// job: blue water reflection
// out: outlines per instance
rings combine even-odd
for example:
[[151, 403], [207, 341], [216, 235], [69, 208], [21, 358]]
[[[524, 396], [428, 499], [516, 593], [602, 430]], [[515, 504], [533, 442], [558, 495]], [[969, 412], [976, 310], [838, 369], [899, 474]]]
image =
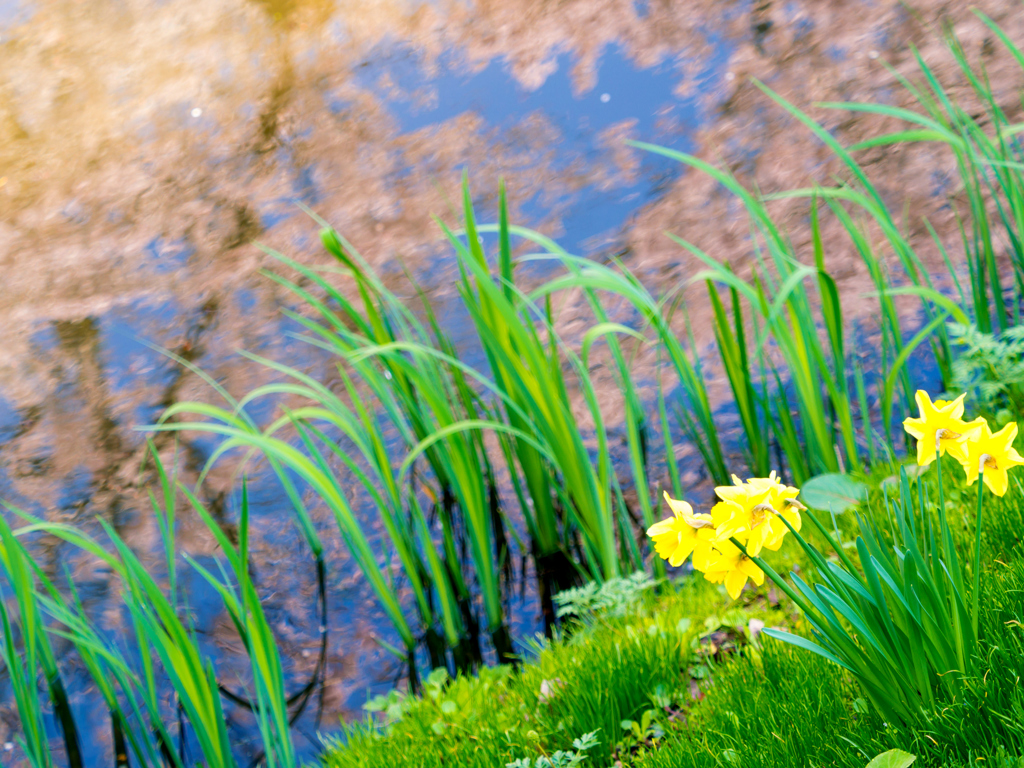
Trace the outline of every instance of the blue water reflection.
[[[693, 149], [691, 134], [706, 121], [707, 95], [718, 87], [731, 51], [726, 41], [707, 34], [712, 57], [702, 61], [664, 61], [653, 67], [638, 66], [618, 45], [605, 51], [598, 61], [593, 84], [580, 93], [573, 83], [574, 59], [568, 54], [559, 55], [554, 72], [536, 89], [526, 90], [503, 61], [493, 60], [477, 72], [466, 74], [466, 65], [452, 53], [433, 66], [440, 74], [431, 78], [418, 52], [402, 45], [376, 52], [356, 74], [356, 81], [382, 99], [403, 133], [434, 129], [454, 117], [470, 111], [482, 118], [500, 141], [515, 141], [514, 128], [530, 115], [542, 115], [559, 137], [556, 160], [547, 169], [556, 176], [575, 166], [592, 168], [606, 164], [613, 145], [602, 138], [606, 131], [622, 125], [626, 136], [684, 151]], [[644, 154], [634, 183], [617, 184], [606, 190], [602, 184], [588, 184], [559, 202], [562, 245], [576, 252], [585, 252], [598, 235], [620, 230], [632, 213], [656, 197], [682, 171], [679, 164], [660, 156]], [[553, 202], [540, 192], [533, 199], [519, 202], [528, 222], [544, 220]], [[684, 72], [697, 84], [687, 96], [677, 94]]]

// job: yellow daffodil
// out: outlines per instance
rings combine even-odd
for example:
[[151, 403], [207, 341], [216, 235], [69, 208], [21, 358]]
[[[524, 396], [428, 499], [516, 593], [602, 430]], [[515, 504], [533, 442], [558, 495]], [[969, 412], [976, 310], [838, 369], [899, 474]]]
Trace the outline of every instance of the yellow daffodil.
[[647, 530], [647, 534], [653, 539], [656, 553], [675, 567], [681, 565], [692, 552], [709, 548], [711, 540], [715, 535], [711, 516], [706, 514], [695, 514], [690, 504], [684, 501], [671, 499], [666, 492], [664, 497], [674, 516], [654, 524]]
[[919, 418], [907, 418], [904, 422], [905, 431], [917, 440], [917, 461], [920, 466], [927, 466], [937, 457], [948, 453], [962, 463], [966, 457], [965, 443], [978, 431], [985, 420], [981, 418], [969, 423], [962, 421], [964, 394], [951, 401], [937, 400], [933, 403], [927, 393], [922, 390], [918, 390], [915, 397], [920, 413]]
[[746, 540], [751, 524], [751, 508], [757, 505], [767, 494], [767, 488], [754, 488], [733, 474], [733, 486], [717, 486], [715, 491], [720, 501], [712, 507], [711, 514], [716, 530], [718, 540], [725, 540], [731, 537], [737, 537]]
[[988, 488], [997, 496], [1004, 496], [1008, 486], [1008, 470], [1015, 466], [1024, 465], [1024, 460], [1012, 446], [1018, 431], [1018, 426], [1014, 421], [993, 435], [986, 422], [964, 446], [966, 455], [961, 461], [966, 473], [967, 485], [973, 485], [980, 471]]
[[749, 577], [759, 586], [764, 582], [764, 572], [732, 542], [727, 540], [715, 544], [713, 548], [694, 555], [694, 568], [704, 573], [705, 578], [713, 583], [724, 583], [731, 598], [736, 599], [740, 594]]
[[[781, 489], [786, 487], [781, 482], [776, 472], [772, 470], [767, 478], [751, 478], [747, 480], [745, 484], [752, 487], [761, 488], [777, 488]], [[733, 478], [735, 483], [738, 479], [734, 474]]]
[[805, 508], [795, 499], [800, 490], [781, 484], [774, 471], [766, 478], [753, 478], [744, 483], [734, 477], [734, 485], [716, 488], [716, 493], [721, 500], [711, 509], [711, 516], [716, 529], [716, 541], [723, 541], [733, 537], [744, 541], [750, 556], [758, 556], [763, 547], [777, 551], [789, 529], [779, 516], [786, 519], [796, 530], [800, 530], [801, 520], [799, 510]]

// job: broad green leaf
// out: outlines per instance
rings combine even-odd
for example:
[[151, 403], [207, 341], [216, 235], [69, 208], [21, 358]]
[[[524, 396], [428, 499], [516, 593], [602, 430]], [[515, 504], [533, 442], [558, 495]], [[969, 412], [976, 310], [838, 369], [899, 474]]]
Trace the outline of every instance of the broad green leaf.
[[830, 473], [817, 476], [804, 483], [801, 489], [801, 500], [809, 507], [823, 511], [842, 512], [861, 503], [866, 500], [869, 486], [844, 474]]
[[906, 768], [916, 761], [916, 756], [898, 749], [894, 749], [878, 755], [870, 761], [867, 768]]

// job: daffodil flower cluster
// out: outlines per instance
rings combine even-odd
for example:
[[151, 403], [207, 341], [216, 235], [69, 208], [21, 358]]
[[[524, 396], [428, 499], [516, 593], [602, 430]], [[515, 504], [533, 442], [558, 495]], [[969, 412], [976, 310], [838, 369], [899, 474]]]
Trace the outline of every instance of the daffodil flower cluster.
[[917, 440], [917, 461], [920, 466], [927, 466], [939, 456], [949, 454], [959, 462], [965, 471], [967, 484], [972, 485], [981, 474], [988, 489], [997, 496], [1004, 496], [1008, 486], [1008, 472], [1012, 467], [1024, 465], [1024, 460], [1012, 446], [1018, 431], [1017, 423], [1011, 422], [994, 434], [985, 419], [980, 417], [970, 422], [963, 421], [964, 394], [951, 401], [937, 400], [932, 402], [928, 394], [920, 390], [915, 394], [920, 417], [905, 419], [904, 429]]
[[706, 513], [695, 513], [688, 502], [672, 499], [665, 492], [665, 499], [674, 516], [650, 526], [647, 533], [653, 540], [656, 553], [674, 566], [679, 566], [692, 554], [693, 567], [713, 583], [723, 583], [732, 599], [736, 599], [749, 579], [759, 586], [763, 583], [765, 574], [752, 558], [758, 557], [763, 550], [778, 551], [790, 527], [799, 531], [801, 524], [800, 510], [805, 509], [797, 499], [799, 490], [781, 483], [773, 471], [768, 478], [753, 478], [745, 482], [733, 476], [734, 485], [715, 488], [719, 501]]

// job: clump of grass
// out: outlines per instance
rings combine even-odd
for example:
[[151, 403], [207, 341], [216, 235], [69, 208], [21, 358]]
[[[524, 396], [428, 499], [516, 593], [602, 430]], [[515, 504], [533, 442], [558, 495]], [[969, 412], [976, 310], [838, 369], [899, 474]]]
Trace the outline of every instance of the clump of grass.
[[1024, 693], [1021, 686], [1021, 675], [1024, 671], [1024, 637], [1021, 623], [1024, 619], [1024, 551], [1017, 547], [1015, 556], [1007, 562], [997, 563], [984, 585], [982, 628], [983, 644], [981, 661], [984, 671], [966, 681], [964, 695], [949, 706], [940, 708], [920, 736], [920, 748], [928, 749], [943, 760], [957, 760], [969, 756], [1016, 766], [1016, 761], [1002, 762], [1024, 754]]
[[[59, 707], [63, 692], [49, 640], [51, 636], [71, 641], [109, 710], [117, 765], [184, 767], [191, 764], [187, 744], [198, 751], [202, 763], [213, 768], [237, 768], [238, 764], [214, 664], [202, 647], [175, 585], [180, 553], [175, 541], [175, 509], [183, 492], [224, 553], [227, 566], [217, 575], [189, 561], [221, 596], [251, 665], [252, 687], [234, 698], [252, 711], [263, 749], [260, 759], [270, 768], [295, 768], [297, 761], [291, 735], [296, 700], [286, 694], [280, 651], [250, 576], [248, 499], [244, 485], [240, 500], [239, 542], [234, 544], [198, 500], [163, 468], [153, 447], [162, 493], [152, 495], [153, 509], [162, 536], [169, 584], [161, 584], [113, 527], [101, 520], [102, 536], [94, 537], [68, 524], [38, 521], [18, 512], [29, 524], [14, 530], [0, 517], [1, 559], [19, 594], [17, 624], [9, 611], [0, 609], [3, 630], [2, 657], [15, 678], [17, 701], [25, 728], [24, 750], [34, 768], [53, 765], [47, 742], [36, 682], [40, 670], [48, 678], [50, 699]], [[32, 559], [21, 538], [44, 533], [81, 550], [111, 571], [122, 585], [121, 597], [130, 627], [118, 637], [102, 629], [87, 615], [73, 588], [63, 592]], [[75, 747], [74, 720], [62, 723], [70, 767], [83, 765]]]
[[644, 713], [656, 709], [664, 719], [684, 706], [697, 686], [693, 673], [703, 680], [715, 663], [701, 637], [728, 625], [738, 638], [750, 618], [775, 623], [786, 620], [780, 611], [761, 600], [721, 617], [722, 593], [708, 582], [688, 580], [658, 597], [649, 595], [625, 613], [598, 609], [570, 635], [550, 641], [538, 639], [518, 676], [491, 670], [476, 678], [461, 677], [451, 682], [439, 671], [421, 699], [396, 692], [369, 702], [370, 715], [365, 723], [350, 726], [343, 740], [326, 756], [329, 768], [398, 768], [435, 765], [493, 766], [570, 749], [575, 738], [594, 731], [600, 745], [588, 751], [588, 765], [605, 766], [612, 764], [612, 748], [625, 737], [623, 722], [644, 720]]
[[[765, 637], [736, 656], [708, 657], [705, 645], [718, 627], [742, 625], [753, 617], [803, 633], [808, 630], [789, 605], [767, 602], [768, 586], [745, 592], [742, 603], [721, 616], [725, 598], [718, 587], [691, 578], [662, 594], [636, 600], [636, 587], [598, 586], [567, 596], [582, 616], [577, 633], [538, 645], [519, 675], [442, 683], [423, 701], [393, 694], [398, 719], [378, 718], [354, 728], [326, 759], [329, 766], [389, 766], [457, 764], [490, 765], [571, 748], [572, 739], [596, 729], [602, 748], [588, 751], [588, 762], [601, 767], [622, 758], [631, 737], [624, 727], [629, 722], [658, 722], [656, 745], [633, 756], [631, 764], [663, 768], [743, 765], [788, 768], [793, 765], [864, 766], [877, 754], [898, 748], [917, 755], [920, 765], [964, 766], [977, 764], [977, 757], [1006, 768], [1015, 768], [1024, 748], [1024, 689], [1020, 685], [1024, 647], [1024, 550], [988, 533], [983, 539], [984, 562], [981, 628], [982, 653], [953, 700], [911, 722], [888, 722], [847, 671], [823, 658]], [[947, 512], [955, 539], [973, 544], [973, 495], [958, 478], [948, 481]], [[894, 533], [884, 494], [893, 490], [891, 480], [886, 491], [874, 490], [860, 513], [881, 538]], [[1011, 525], [1024, 509], [1024, 495], [1015, 493], [989, 506], [986, 523]], [[904, 478], [903, 494], [913, 493], [920, 525], [938, 527], [938, 512], [925, 485], [908, 486]], [[859, 528], [854, 513], [839, 515], [835, 526], [843, 542]], [[784, 553], [790, 566], [805, 574], [812, 563], [803, 552]], [[630, 600], [594, 600], [595, 595], [627, 593]], [[875, 469], [874, 481], [890, 479], [893, 467]], [[825, 542], [825, 534], [808, 527], [814, 542]], [[915, 495], [923, 492], [927, 498], [923, 506]]]
[[765, 768], [790, 768], [801, 765], [862, 767], [877, 753], [891, 747], [880, 718], [870, 712], [858, 689], [837, 665], [776, 642], [766, 641], [758, 658], [742, 659], [718, 668], [702, 702], [691, 713], [687, 729], [650, 756], [644, 765], [653, 768], [703, 768], [715, 766], [759, 766]]

